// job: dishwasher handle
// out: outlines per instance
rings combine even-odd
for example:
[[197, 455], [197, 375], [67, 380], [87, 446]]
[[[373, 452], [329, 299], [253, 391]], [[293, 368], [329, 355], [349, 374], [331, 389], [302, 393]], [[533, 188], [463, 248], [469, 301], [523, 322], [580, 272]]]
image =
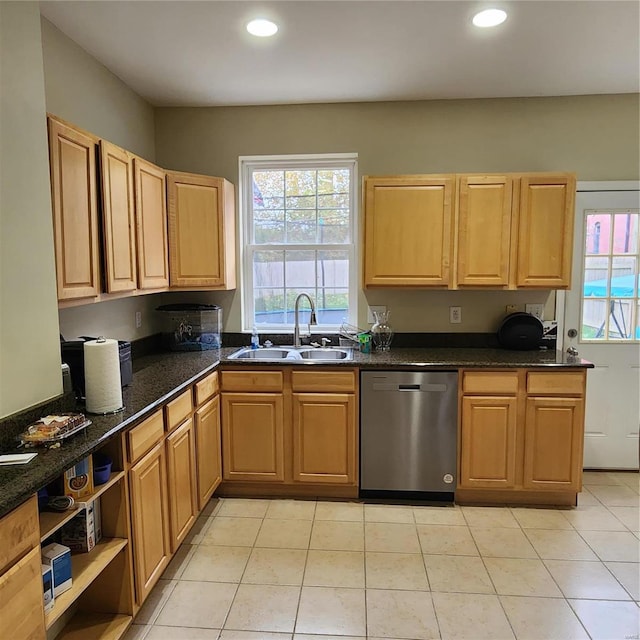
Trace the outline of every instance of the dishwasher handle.
[[407, 391], [430, 392], [437, 392], [442, 393], [446, 392], [448, 388], [448, 384], [435, 384], [431, 383], [421, 384], [396, 384], [374, 383], [372, 387], [374, 391]]

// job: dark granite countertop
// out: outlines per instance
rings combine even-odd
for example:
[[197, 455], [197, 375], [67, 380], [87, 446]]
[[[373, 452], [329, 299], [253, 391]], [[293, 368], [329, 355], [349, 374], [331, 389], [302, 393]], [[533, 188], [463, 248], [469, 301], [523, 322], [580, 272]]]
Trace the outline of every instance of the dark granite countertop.
[[[365, 354], [354, 352], [354, 360], [325, 363], [294, 361], [229, 360], [229, 356], [239, 347], [226, 347], [219, 350], [200, 352], [161, 353], [134, 360], [133, 382], [123, 390], [124, 412], [110, 416], [89, 416], [93, 423], [84, 433], [70, 438], [58, 449], [34, 449], [39, 455], [27, 465], [0, 467], [0, 517], [18, 505], [122, 430], [132, 426], [215, 368], [218, 364], [248, 366], [292, 366], [382, 368], [405, 368], [520, 367], [593, 367], [592, 363], [557, 351], [527, 351], [523, 352], [476, 348], [392, 348], [390, 352]], [[83, 410], [79, 407], [69, 405], [58, 410]], [[3, 453], [16, 451], [9, 446], [3, 446]]]
[[[27, 451], [38, 451], [38, 456], [26, 465], [0, 466], [0, 517], [59, 476], [66, 470], [95, 450], [122, 430], [135, 424], [217, 366], [221, 357], [219, 350], [181, 353], [163, 353], [134, 360], [134, 372], [132, 384], [123, 389], [124, 412], [108, 416], [88, 416], [93, 423], [82, 433], [71, 437], [56, 449], [34, 448]], [[81, 406], [70, 405], [65, 410], [84, 410]], [[7, 453], [18, 451], [5, 445], [2, 452]]]
[[322, 366], [357, 367], [362, 369], [415, 367], [424, 368], [484, 368], [488, 367], [505, 368], [538, 367], [569, 367], [592, 368], [593, 363], [555, 350], [515, 351], [493, 348], [469, 348], [447, 347], [417, 348], [393, 348], [387, 352], [373, 352], [368, 355], [355, 350], [353, 360], [338, 360], [326, 362], [293, 360], [281, 360], [271, 361], [247, 359], [228, 359], [240, 347], [227, 347], [220, 350], [221, 362], [227, 365], [256, 366]]

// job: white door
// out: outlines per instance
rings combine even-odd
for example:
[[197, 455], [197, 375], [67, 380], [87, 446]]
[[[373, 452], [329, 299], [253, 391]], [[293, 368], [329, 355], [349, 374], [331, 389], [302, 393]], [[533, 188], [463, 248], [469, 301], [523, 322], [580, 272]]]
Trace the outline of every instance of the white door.
[[564, 348], [572, 346], [578, 349], [579, 356], [593, 362], [596, 368], [588, 370], [585, 430], [584, 467], [602, 469], [639, 469], [640, 378], [640, 308], [638, 298], [638, 279], [640, 255], [640, 194], [638, 183], [614, 183], [579, 183], [576, 201], [576, 218], [572, 288], [565, 293]]

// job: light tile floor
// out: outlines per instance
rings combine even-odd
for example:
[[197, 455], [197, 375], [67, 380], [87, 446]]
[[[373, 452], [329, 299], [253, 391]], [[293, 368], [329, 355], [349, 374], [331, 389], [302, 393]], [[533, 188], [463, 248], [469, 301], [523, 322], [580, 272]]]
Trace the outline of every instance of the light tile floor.
[[639, 549], [640, 545], [639, 474], [586, 472], [577, 509], [553, 509], [403, 506], [322, 501], [230, 499], [212, 500], [141, 610], [125, 640], [376, 640], [380, 639], [407, 640], [571, 640], [632, 640], [640, 634]]

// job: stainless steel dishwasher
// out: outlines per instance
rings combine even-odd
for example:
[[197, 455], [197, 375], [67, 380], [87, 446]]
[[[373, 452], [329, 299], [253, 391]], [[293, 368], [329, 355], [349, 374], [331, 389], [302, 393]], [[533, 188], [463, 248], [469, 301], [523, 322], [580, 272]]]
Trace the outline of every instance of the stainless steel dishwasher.
[[361, 375], [361, 418], [360, 493], [361, 497], [386, 497], [393, 491], [399, 498], [401, 493], [411, 492], [413, 497], [442, 501], [452, 501], [456, 483], [457, 435], [457, 372], [363, 371]]

